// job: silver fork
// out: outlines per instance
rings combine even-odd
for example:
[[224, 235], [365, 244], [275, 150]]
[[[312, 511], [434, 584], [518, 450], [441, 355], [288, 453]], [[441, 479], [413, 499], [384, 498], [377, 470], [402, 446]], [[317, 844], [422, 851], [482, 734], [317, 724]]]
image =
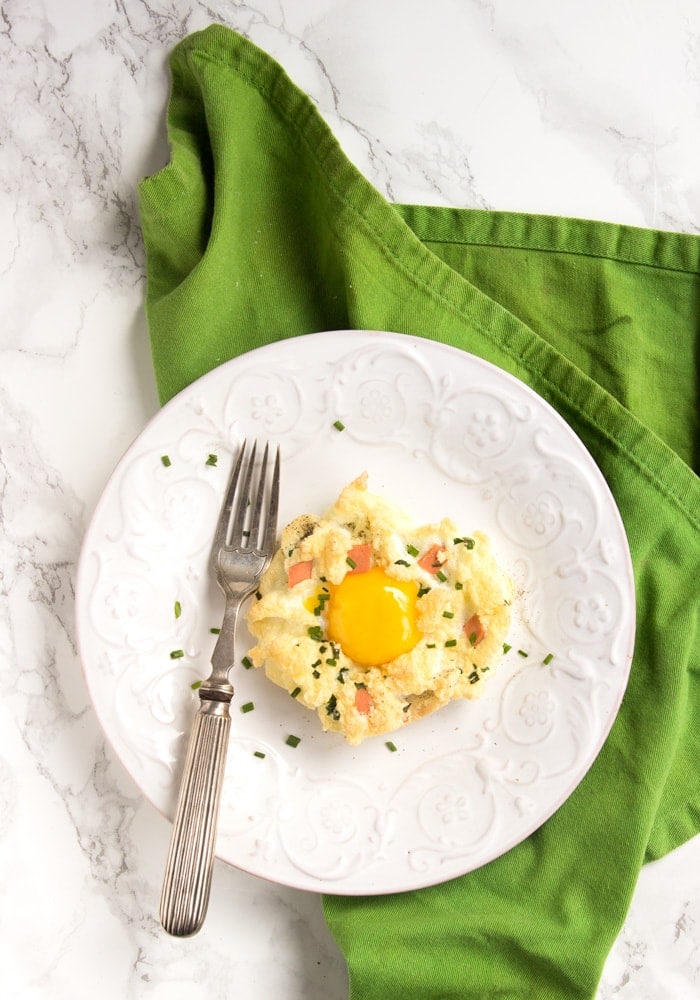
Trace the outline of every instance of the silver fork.
[[241, 605], [252, 594], [271, 559], [275, 543], [279, 494], [280, 456], [277, 448], [269, 490], [268, 460], [269, 446], [265, 447], [255, 490], [254, 473], [256, 444], [247, 456], [245, 441], [237, 456], [217, 525], [210, 559], [211, 567], [226, 598], [222, 627], [211, 658], [213, 671], [199, 689], [200, 706], [193, 723], [179, 792], [161, 896], [160, 917], [164, 929], [173, 936], [184, 937], [196, 933], [204, 922], [209, 900], [217, 825], [230, 727], [229, 707], [234, 691], [228, 676], [235, 657], [234, 644], [236, 623]]

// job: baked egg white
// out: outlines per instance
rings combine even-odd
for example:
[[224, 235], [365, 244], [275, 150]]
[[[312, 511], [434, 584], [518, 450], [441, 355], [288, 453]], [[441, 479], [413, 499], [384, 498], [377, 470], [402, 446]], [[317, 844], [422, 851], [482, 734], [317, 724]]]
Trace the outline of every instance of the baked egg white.
[[489, 539], [484, 533], [461, 534], [451, 520], [415, 527], [404, 511], [367, 489], [366, 473], [348, 485], [322, 518], [305, 513], [282, 530], [281, 545], [260, 583], [258, 595], [248, 609], [246, 622], [257, 643], [249, 652], [250, 661], [305, 706], [316, 710], [325, 730], [340, 731], [352, 745], [370, 736], [392, 732], [456, 699], [478, 697], [500, 660], [511, 619], [512, 583], [495, 559]]

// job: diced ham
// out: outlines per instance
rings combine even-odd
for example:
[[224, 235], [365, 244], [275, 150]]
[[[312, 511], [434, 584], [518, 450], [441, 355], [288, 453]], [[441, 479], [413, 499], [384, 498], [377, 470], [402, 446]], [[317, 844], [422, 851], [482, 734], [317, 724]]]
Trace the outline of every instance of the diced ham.
[[484, 638], [486, 634], [486, 629], [477, 615], [473, 614], [464, 625], [464, 631], [467, 638], [473, 646], [477, 646]]
[[418, 560], [418, 565], [428, 572], [434, 575], [441, 570], [446, 560], [446, 551], [443, 546], [436, 544], [428, 549]]
[[355, 696], [355, 704], [357, 711], [361, 714], [365, 715], [369, 714], [373, 704], [371, 695], [366, 688], [357, 688]]
[[372, 561], [372, 543], [364, 543], [352, 547], [348, 552], [348, 559], [355, 565], [348, 571], [352, 573], [361, 573], [369, 571]]
[[288, 582], [290, 590], [299, 583], [310, 578], [312, 574], [313, 560], [304, 560], [291, 565], [288, 570]]

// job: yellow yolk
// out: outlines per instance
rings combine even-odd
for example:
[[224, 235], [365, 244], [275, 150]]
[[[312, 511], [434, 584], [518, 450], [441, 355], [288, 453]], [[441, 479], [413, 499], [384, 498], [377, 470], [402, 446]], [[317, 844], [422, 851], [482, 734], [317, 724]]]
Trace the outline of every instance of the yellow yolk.
[[338, 643], [347, 656], [361, 666], [380, 666], [413, 649], [421, 636], [416, 624], [416, 602], [418, 590], [418, 582], [397, 580], [387, 575], [380, 566], [366, 572], [347, 574], [340, 584], [332, 588], [328, 608], [327, 632], [331, 641]]

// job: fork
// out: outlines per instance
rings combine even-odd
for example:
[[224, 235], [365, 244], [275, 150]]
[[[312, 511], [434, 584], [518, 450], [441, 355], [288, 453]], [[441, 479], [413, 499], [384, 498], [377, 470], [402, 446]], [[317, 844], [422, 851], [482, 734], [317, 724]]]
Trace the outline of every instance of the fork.
[[269, 490], [267, 486], [269, 447], [266, 443], [257, 479], [257, 490], [253, 489], [256, 443], [247, 456], [244, 441], [235, 462], [215, 532], [210, 559], [211, 568], [226, 599], [222, 626], [211, 658], [212, 672], [199, 688], [200, 705], [193, 722], [177, 803], [164, 877], [160, 907], [160, 922], [169, 934], [179, 937], [191, 936], [200, 929], [206, 915], [210, 893], [217, 825], [231, 721], [229, 707], [234, 691], [228, 675], [235, 658], [235, 629], [241, 604], [252, 594], [271, 559], [275, 542], [279, 499], [280, 455], [277, 447]]

